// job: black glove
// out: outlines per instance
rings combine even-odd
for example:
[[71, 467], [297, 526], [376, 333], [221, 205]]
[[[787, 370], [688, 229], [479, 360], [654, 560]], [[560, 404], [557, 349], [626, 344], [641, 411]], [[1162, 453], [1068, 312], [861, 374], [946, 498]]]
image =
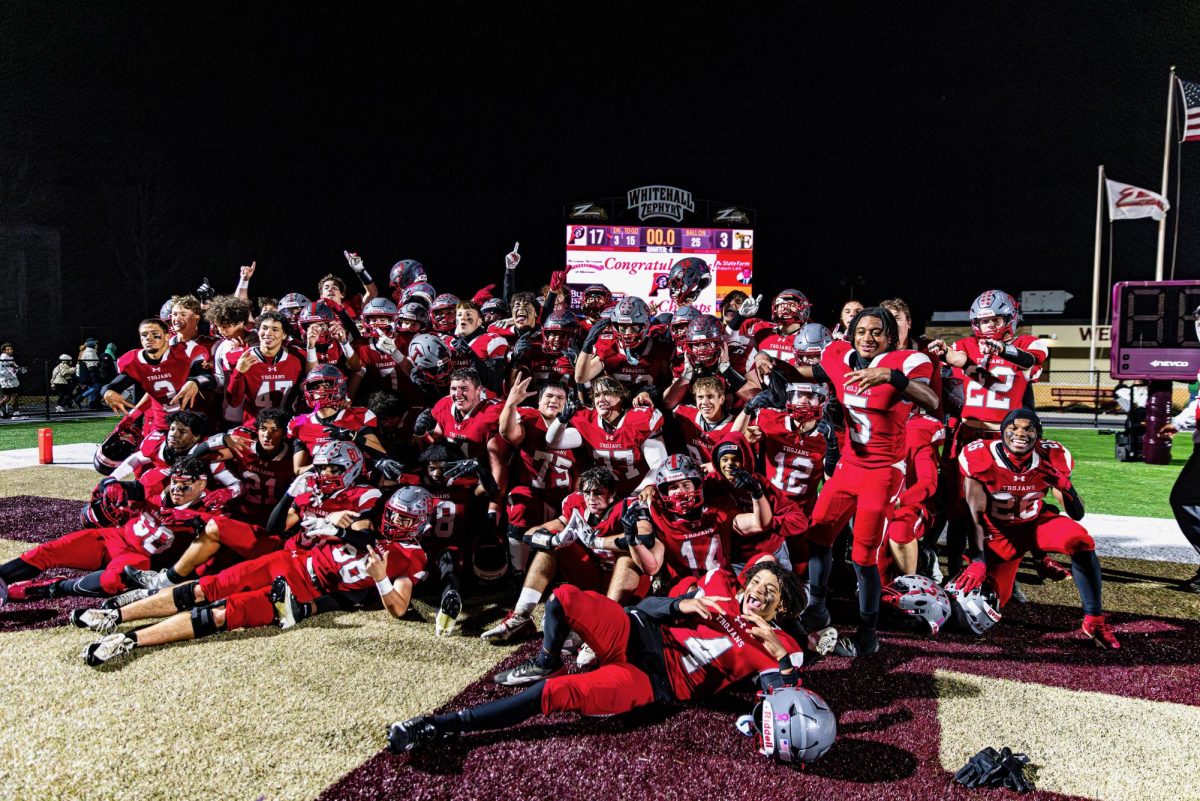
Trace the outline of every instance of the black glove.
[[568, 346], [564, 351], [564, 358], [568, 360], [573, 365], [577, 362], [579, 355], [579, 350], [573, 346]]
[[377, 536], [371, 529], [365, 529], [359, 530], [348, 528], [339, 528], [338, 537], [339, 540], [354, 547], [360, 552], [365, 552], [368, 547], [372, 546], [376, 542]]
[[414, 426], [414, 434], [418, 436], [423, 436], [436, 429], [437, 423], [430, 408], [421, 411], [416, 420]]
[[376, 461], [374, 466], [376, 471], [384, 478], [390, 480], [397, 480], [403, 472], [403, 465], [396, 460], [388, 458], [384, 458]]
[[529, 356], [532, 347], [530, 339], [533, 332], [531, 331], [520, 335], [514, 344], [511, 353], [511, 360], [514, 364], [524, 362]]
[[627, 504], [622, 513], [620, 520], [627, 542], [633, 542], [638, 535], [638, 523], [643, 520], [650, 521], [649, 511], [644, 505], [639, 502], [633, 502]]
[[759, 480], [748, 471], [744, 469], [738, 469], [733, 473], [732, 483], [737, 489], [750, 492], [751, 496], [756, 500], [762, 498], [764, 494], [764, 490]]
[[357, 432], [337, 426], [331, 425], [324, 425], [323, 427], [330, 440], [338, 441], [353, 442], [356, 440]]
[[593, 325], [583, 343], [582, 348], [582, 353], [592, 354], [597, 342], [605, 330], [611, 325], [611, 321], [607, 319], [600, 319]]
[[451, 348], [458, 357], [468, 357], [474, 354], [469, 345], [466, 339], [457, 336], [451, 339]]
[[201, 284], [197, 288], [194, 293], [195, 297], [203, 303], [212, 300], [216, 295], [216, 290], [212, 287], [208, 278], [204, 277]]
[[748, 416], [766, 408], [776, 408], [776, 404], [772, 394], [769, 390], [765, 389], [757, 394], [748, 401], [742, 409]]
[[955, 781], [967, 787], [974, 788], [985, 786], [989, 777], [1000, 767], [1000, 754], [993, 748], [987, 747], [968, 760], [966, 764], [955, 773]]
[[570, 424], [577, 410], [576, 404], [568, 396], [568, 398], [563, 408], [559, 413], [557, 418], [562, 424], [566, 425]]
[[1029, 762], [1029, 758], [1023, 754], [1014, 754], [1009, 748], [1003, 747], [999, 755], [999, 764], [994, 770], [989, 778], [989, 786], [1002, 786], [1014, 791], [1021, 793], [1033, 791], [1034, 786], [1024, 774], [1024, 766]]
[[461, 476], [474, 475], [478, 474], [480, 465], [478, 459], [470, 458], [457, 461], [444, 472], [444, 479], [448, 482]]

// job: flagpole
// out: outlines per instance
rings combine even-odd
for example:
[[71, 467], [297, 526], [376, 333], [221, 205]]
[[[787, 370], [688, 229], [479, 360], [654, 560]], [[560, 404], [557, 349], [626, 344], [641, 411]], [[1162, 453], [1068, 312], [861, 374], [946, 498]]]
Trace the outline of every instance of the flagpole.
[[1098, 332], [1098, 313], [1101, 261], [1102, 220], [1104, 180], [1104, 168], [1101, 164], [1098, 169], [1098, 182], [1096, 208], [1094, 259], [1094, 270], [1091, 315], [1091, 333], [1089, 339], [1089, 370], [1094, 374], [1096, 370], [1096, 356]]
[[[1166, 123], [1166, 128], [1164, 138], [1164, 151], [1161, 196], [1166, 199], [1169, 187], [1169, 171], [1173, 102], [1173, 95], [1175, 84], [1175, 69], [1173, 65], [1170, 69]], [[1165, 213], [1159, 224], [1155, 277], [1157, 281], [1163, 280], [1163, 275], [1165, 244], [1166, 218]]]

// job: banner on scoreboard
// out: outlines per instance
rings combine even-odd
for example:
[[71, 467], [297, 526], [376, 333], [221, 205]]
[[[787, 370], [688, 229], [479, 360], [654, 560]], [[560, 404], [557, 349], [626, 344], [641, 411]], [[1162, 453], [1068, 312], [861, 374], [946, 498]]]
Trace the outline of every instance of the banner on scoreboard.
[[567, 256], [567, 283], [572, 292], [573, 304], [578, 306], [585, 288], [593, 284], [604, 284], [616, 299], [629, 295], [641, 296], [655, 312], [674, 311], [676, 305], [671, 301], [666, 284], [671, 265], [685, 257], [700, 257], [708, 266], [714, 278], [693, 305], [703, 313], [719, 315], [719, 301], [735, 288], [752, 295], [752, 251], [722, 251], [715, 253], [656, 253], [569, 248]]

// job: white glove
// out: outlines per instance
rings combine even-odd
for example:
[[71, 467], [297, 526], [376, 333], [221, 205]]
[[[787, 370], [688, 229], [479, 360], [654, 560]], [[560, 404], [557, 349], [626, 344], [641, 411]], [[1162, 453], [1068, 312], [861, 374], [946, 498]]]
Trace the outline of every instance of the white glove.
[[755, 315], [759, 310], [763, 296], [761, 293], [754, 297], [745, 299], [739, 308], [739, 313], [744, 317], [750, 317]]

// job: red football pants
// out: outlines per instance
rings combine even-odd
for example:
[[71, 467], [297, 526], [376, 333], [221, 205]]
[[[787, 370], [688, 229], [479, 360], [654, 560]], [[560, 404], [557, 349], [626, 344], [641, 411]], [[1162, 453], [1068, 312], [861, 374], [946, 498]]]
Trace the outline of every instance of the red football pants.
[[274, 607], [268, 597], [271, 585], [277, 576], [283, 576], [287, 581], [294, 596], [303, 603], [314, 600], [318, 595], [307, 572], [305, 551], [275, 551], [274, 552], [230, 567], [214, 575], [202, 577], [198, 582], [207, 602], [226, 601], [226, 630], [268, 625], [274, 621]]
[[886, 522], [891, 517], [904, 481], [904, 472], [894, 466], [868, 468], [839, 461], [833, 476], [822, 488], [813, 513], [813, 523], [808, 532], [809, 541], [829, 547], [850, 520], [854, 517], [852, 559], [859, 566], [875, 565]]
[[591, 672], [555, 677], [547, 680], [542, 695], [542, 714], [567, 711], [592, 716], [619, 714], [652, 703], [655, 697], [648, 675], [627, 661], [626, 649], [630, 631], [630, 619], [622, 606], [598, 593], [583, 590], [568, 584], [555, 589], [554, 595], [562, 606], [568, 623], [596, 653], [599, 666]]
[[129, 547], [123, 537], [121, 528], [98, 528], [76, 531], [35, 547], [21, 556], [23, 560], [42, 571], [52, 568], [71, 568], [92, 571], [104, 568], [100, 578], [101, 588], [110, 596], [126, 591], [127, 587], [121, 575], [124, 568], [128, 565], [140, 570], [146, 570], [152, 567], [150, 556]]
[[1095, 551], [1095, 543], [1084, 527], [1067, 516], [1043, 509], [1036, 519], [1028, 523], [992, 532], [986, 544], [986, 561], [988, 576], [995, 588], [1002, 607], [1010, 599], [1022, 556], [1035, 547], [1041, 551], [1071, 555], [1081, 551]]

